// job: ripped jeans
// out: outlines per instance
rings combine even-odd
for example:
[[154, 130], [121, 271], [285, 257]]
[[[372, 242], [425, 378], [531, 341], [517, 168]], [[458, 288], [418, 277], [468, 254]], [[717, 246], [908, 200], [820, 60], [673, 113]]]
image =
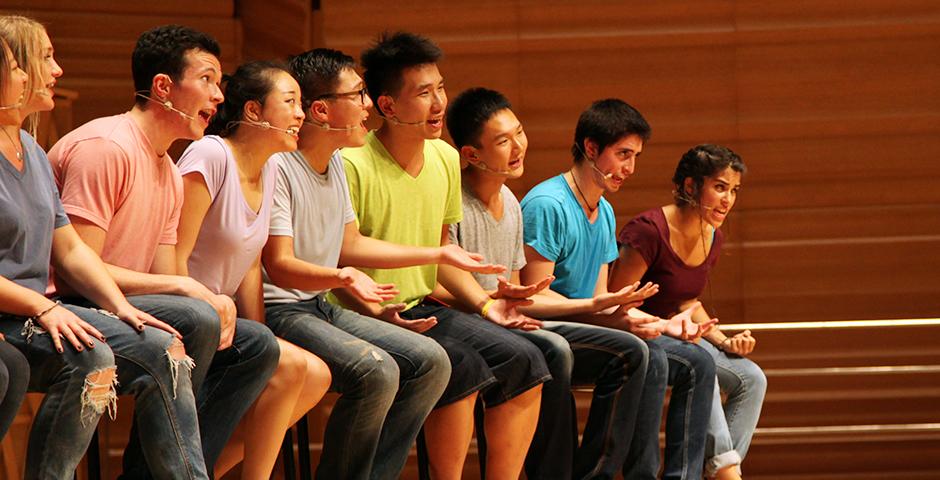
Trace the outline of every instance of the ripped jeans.
[[71, 478], [85, 451], [102, 413], [113, 405], [113, 383], [107, 382], [108, 377], [113, 376], [115, 360], [109, 347], [94, 339], [95, 348], [79, 352], [63, 340], [64, 353], [58, 355], [49, 335], [24, 329], [25, 317], [5, 315], [0, 317], [0, 329], [7, 341], [25, 356], [30, 368], [29, 391], [46, 393], [34, 420], [28, 443], [25, 474], [25, 479], [54, 479]]
[[196, 406], [190, 376], [194, 361], [186, 354], [181, 342], [165, 331], [148, 326], [140, 333], [119, 319], [103, 315], [92, 309], [67, 305], [68, 309], [101, 331], [113, 353], [117, 367], [117, 394], [134, 396], [134, 420], [147, 462], [155, 479], [208, 479], [197, 422]]
[[24, 320], [5, 317], [0, 326], [8, 341], [26, 354], [32, 374], [29, 389], [46, 393], [30, 434], [27, 458], [26, 478], [71, 478], [86, 448], [100, 416], [106, 411], [114, 417], [117, 393], [135, 395], [135, 417], [144, 435], [149, 461], [160, 473], [158, 478], [207, 478], [196, 424], [195, 403], [189, 378], [191, 363], [179, 343], [168, 333], [152, 328], [138, 332], [120, 320], [83, 307], [63, 305], [70, 311], [99, 330], [107, 339], [107, 346], [95, 341], [95, 348], [77, 352], [63, 339], [65, 351], [62, 355], [56, 354], [50, 336], [36, 326], [24, 329]]

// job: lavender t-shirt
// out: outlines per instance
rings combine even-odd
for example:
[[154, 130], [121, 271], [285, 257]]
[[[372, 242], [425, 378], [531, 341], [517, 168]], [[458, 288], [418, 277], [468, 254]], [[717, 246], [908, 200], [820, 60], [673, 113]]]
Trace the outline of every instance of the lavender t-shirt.
[[273, 198], [277, 164], [276, 157], [271, 157], [264, 166], [262, 172], [262, 183], [263, 195], [260, 209], [257, 213], [248, 205], [241, 188], [238, 169], [233, 153], [225, 141], [218, 136], [207, 136], [189, 145], [180, 159], [178, 166], [181, 174], [199, 173], [205, 179], [212, 201], [203, 222], [193, 250], [188, 261], [189, 274], [212, 291], [219, 294], [234, 295], [244, 276], [261, 251], [267, 239]]
[[723, 236], [720, 230], [716, 230], [710, 251], [704, 262], [696, 267], [689, 266], [675, 253], [670, 243], [669, 227], [662, 209], [656, 208], [641, 213], [626, 224], [620, 233], [619, 241], [637, 251], [645, 261], [648, 267], [640, 283], [651, 282], [659, 285], [659, 293], [645, 300], [641, 309], [652, 315], [667, 318], [677, 313], [682, 303], [700, 296], [706, 284], [709, 271], [718, 261], [723, 240]]

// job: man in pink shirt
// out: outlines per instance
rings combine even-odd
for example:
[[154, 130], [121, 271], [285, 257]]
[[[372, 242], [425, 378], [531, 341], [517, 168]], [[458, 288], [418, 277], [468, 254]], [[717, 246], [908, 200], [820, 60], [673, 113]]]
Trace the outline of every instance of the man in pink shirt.
[[[263, 388], [276, 366], [279, 351], [274, 337], [268, 329], [255, 322], [235, 319], [235, 305], [230, 297], [215, 294], [190, 277], [176, 275], [176, 233], [183, 196], [181, 174], [166, 151], [176, 139], [199, 139], [221, 100], [219, 46], [212, 37], [185, 27], [173, 25], [156, 28], [140, 35], [131, 59], [136, 93], [135, 105], [128, 113], [94, 120], [65, 135], [48, 153], [67, 215], [84, 241], [102, 257], [114, 279], [133, 305], [169, 323], [183, 335], [185, 348], [196, 364], [191, 373], [207, 470], [212, 478], [212, 466], [239, 420]], [[124, 457], [125, 475], [135, 478], [145, 476], [147, 467], [134, 432]]]

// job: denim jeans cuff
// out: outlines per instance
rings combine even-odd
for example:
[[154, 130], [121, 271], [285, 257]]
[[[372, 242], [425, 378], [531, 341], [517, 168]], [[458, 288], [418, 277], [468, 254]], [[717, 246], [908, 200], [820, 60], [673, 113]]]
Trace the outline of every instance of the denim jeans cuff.
[[741, 465], [742, 459], [738, 452], [734, 450], [731, 450], [711, 457], [706, 463], [705, 470], [706, 477], [714, 477], [718, 471], [732, 465]]

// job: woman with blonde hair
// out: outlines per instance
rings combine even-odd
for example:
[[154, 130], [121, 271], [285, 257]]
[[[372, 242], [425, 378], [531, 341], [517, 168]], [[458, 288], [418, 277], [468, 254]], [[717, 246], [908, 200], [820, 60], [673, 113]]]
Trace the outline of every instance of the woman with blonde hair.
[[[71, 478], [103, 412], [115, 413], [117, 394], [135, 394], [135, 423], [155, 479], [208, 479], [196, 419], [196, 407], [188, 369], [192, 364], [175, 329], [132, 306], [113, 281], [100, 258], [81, 240], [64, 211], [46, 154], [21, 127], [24, 118], [54, 109], [54, 85], [63, 72], [54, 59], [52, 43], [42, 24], [26, 17], [0, 16], [0, 34], [6, 61], [0, 63], [0, 265], [0, 331], [12, 345], [25, 353], [31, 369], [30, 390], [46, 393], [31, 429], [27, 452], [25, 479]], [[51, 264], [56, 271], [55, 297], [46, 297]], [[93, 302], [104, 310], [80, 307]]]

